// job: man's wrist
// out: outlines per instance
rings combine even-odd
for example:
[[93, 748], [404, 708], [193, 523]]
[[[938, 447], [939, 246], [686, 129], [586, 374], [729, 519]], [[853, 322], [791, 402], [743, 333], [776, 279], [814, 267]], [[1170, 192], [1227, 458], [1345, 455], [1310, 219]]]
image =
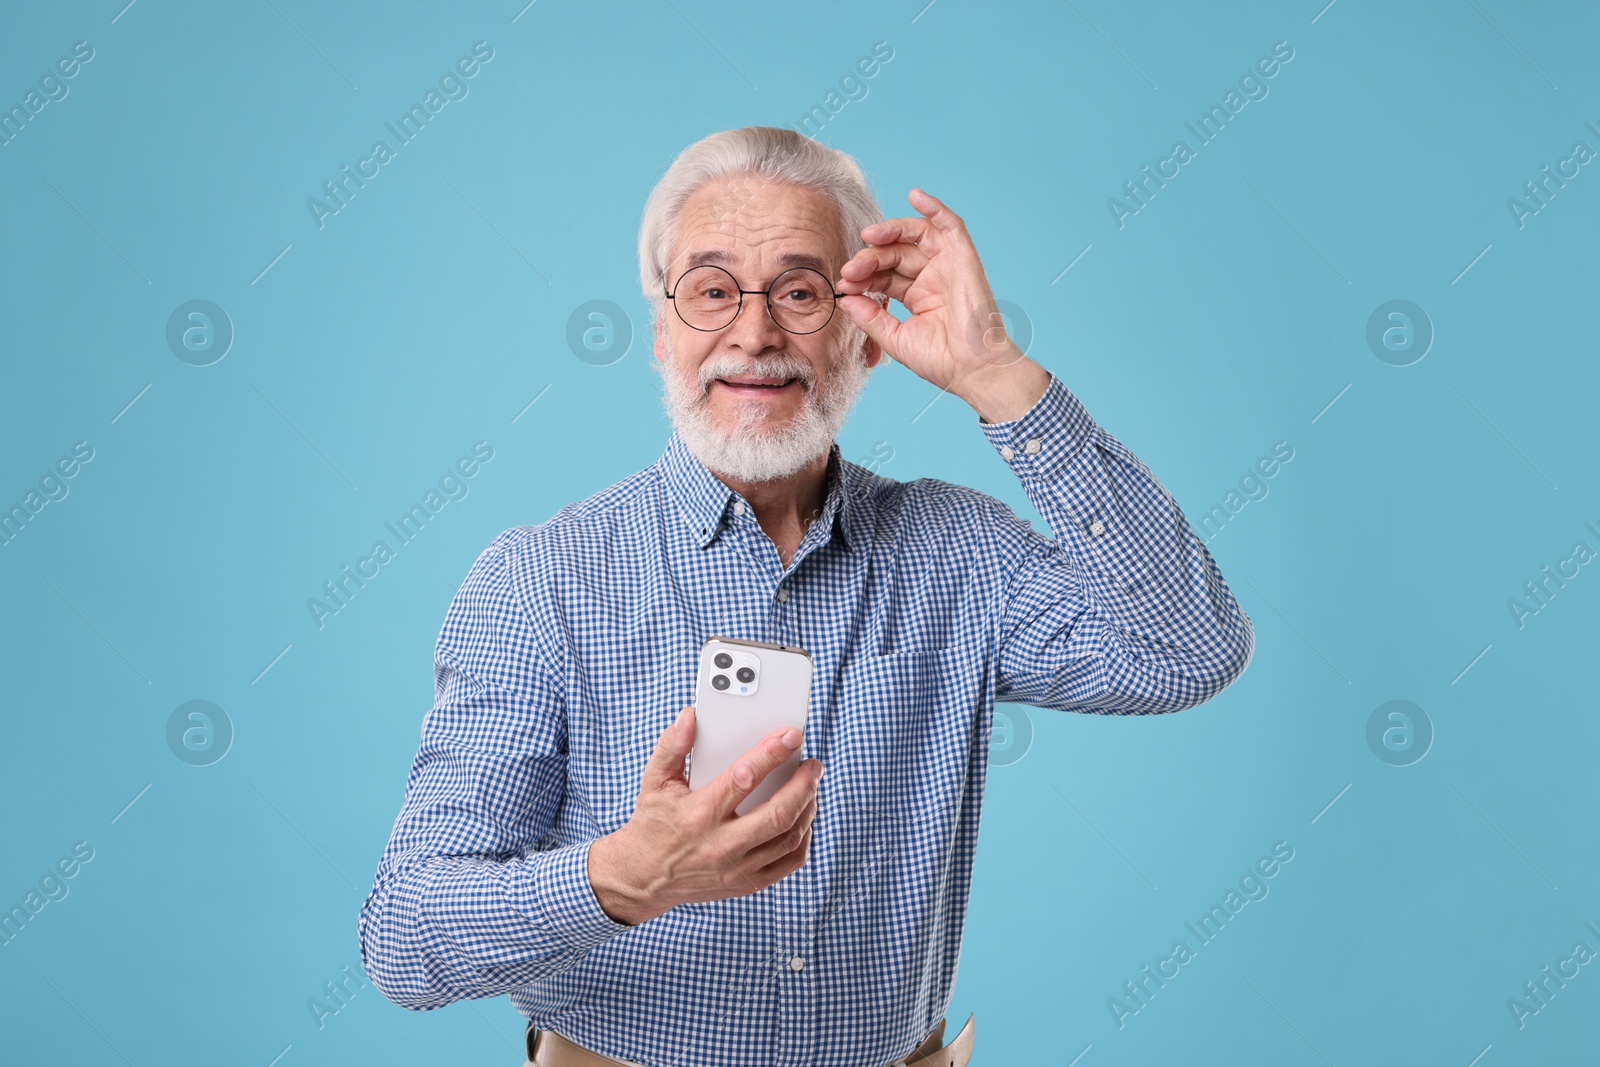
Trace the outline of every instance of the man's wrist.
[[981, 421], [991, 424], [1009, 422], [1022, 417], [1042, 398], [1051, 380], [1050, 372], [1036, 362], [1019, 354], [1019, 359], [1003, 366], [985, 366], [968, 373], [962, 382], [958, 395], [976, 411]]
[[593, 894], [604, 912], [615, 921], [629, 925], [637, 925], [657, 916], [665, 910], [654, 906], [644, 893], [629, 883], [623, 875], [623, 866], [617, 862], [614, 853], [615, 835], [609, 834], [595, 839], [589, 847], [587, 872]]

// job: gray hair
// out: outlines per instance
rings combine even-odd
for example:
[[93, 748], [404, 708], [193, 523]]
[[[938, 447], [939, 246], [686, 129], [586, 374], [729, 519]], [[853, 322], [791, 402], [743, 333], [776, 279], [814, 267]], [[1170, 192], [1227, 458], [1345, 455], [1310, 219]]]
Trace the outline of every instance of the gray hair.
[[685, 202], [707, 182], [725, 176], [748, 172], [772, 180], [786, 182], [822, 192], [839, 208], [843, 252], [849, 257], [864, 246], [858, 231], [884, 217], [859, 165], [846, 153], [825, 146], [791, 129], [755, 126], [716, 132], [687, 147], [673, 162], [648, 197], [641, 220], [639, 246], [641, 285], [657, 315], [664, 301], [665, 277], [680, 213]]

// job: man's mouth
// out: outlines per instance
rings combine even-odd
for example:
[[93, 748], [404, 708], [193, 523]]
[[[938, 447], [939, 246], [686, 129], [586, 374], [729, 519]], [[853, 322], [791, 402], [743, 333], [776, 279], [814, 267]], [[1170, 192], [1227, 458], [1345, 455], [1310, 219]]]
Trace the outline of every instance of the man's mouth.
[[715, 382], [736, 392], [750, 394], [777, 393], [799, 383], [800, 379], [793, 377], [732, 376], [715, 379]]

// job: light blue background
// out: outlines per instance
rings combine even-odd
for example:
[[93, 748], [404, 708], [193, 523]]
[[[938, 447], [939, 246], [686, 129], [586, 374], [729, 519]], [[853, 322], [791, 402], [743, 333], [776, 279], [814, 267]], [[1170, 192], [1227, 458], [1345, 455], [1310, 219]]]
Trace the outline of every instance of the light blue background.
[[[7, 5], [0, 42], [0, 100], [9, 108], [79, 39], [96, 55], [0, 154], [3, 339], [0, 505], [10, 508], [80, 439], [95, 456], [0, 552], [5, 624], [2, 906], [19, 903], [57, 858], [87, 839], [96, 856], [0, 953], [6, 1063], [520, 1063], [521, 1020], [505, 998], [410, 1014], [366, 986], [320, 1028], [306, 1002], [359, 958], [355, 918], [392, 823], [432, 691], [431, 650], [450, 597], [478, 552], [504, 527], [535, 522], [653, 462], [668, 435], [644, 337], [610, 366], [579, 360], [566, 342], [567, 317], [585, 300], [612, 300], [644, 331], [634, 243], [643, 198], [677, 150], [721, 127], [794, 124], [880, 39], [895, 56], [819, 133], [860, 160], [890, 215], [921, 184], [966, 217], [995, 287], [1032, 322], [1032, 355], [1062, 378], [1198, 520], [1279, 440], [1295, 455], [1208, 543], [1258, 631], [1254, 663], [1231, 690], [1185, 714], [1134, 720], [1031, 711], [1032, 747], [992, 771], [952, 1026], [978, 1013], [976, 1064], [1542, 1064], [1574, 1062], [1600, 1040], [1600, 963], [1590, 963], [1519, 1030], [1506, 1003], [1600, 924], [1595, 824], [1598, 567], [1585, 567], [1519, 630], [1506, 602], [1600, 523], [1595, 431], [1595, 247], [1600, 165], [1588, 165], [1519, 229], [1505, 202], [1582, 140], [1600, 150], [1599, 18], [1593, 5], [1441, 2], [979, 4], [969, 0], [763, 6], [719, 0], [347, 5], [111, 2]], [[1037, 518], [963, 406], [895, 365], [879, 370], [840, 441], [850, 459], [892, 447], [883, 475], [976, 485]], [[305, 204], [480, 39], [495, 58], [321, 230]], [[321, 630], [305, 604], [480, 439], [495, 458]], [[1279, 840], [1296, 850], [1270, 887], [1119, 1030], [1107, 1005]], [[1279, 40], [1295, 49], [1268, 88], [1119, 230], [1106, 205]], [[196, 368], [167, 348], [167, 317], [193, 298], [224, 307], [237, 334], [225, 359]], [[167, 718], [193, 698], [220, 704], [237, 734], [221, 762], [190, 767], [168, 750]], [[1437, 734], [1421, 762], [1391, 767], [1367, 747], [1367, 718], [1392, 698], [1419, 704]], [[1421, 305], [1437, 335], [1422, 361], [1396, 368], [1367, 347], [1367, 317], [1394, 298]]]

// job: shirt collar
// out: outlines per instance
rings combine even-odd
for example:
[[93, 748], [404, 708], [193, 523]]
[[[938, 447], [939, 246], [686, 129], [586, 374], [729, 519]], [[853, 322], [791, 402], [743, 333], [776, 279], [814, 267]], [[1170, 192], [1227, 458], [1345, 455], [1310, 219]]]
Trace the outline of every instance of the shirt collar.
[[[710, 471], [691, 451], [678, 432], [674, 430], [658, 463], [665, 485], [697, 547], [704, 547], [718, 536], [738, 495]], [[865, 472], [844, 461], [836, 442], [830, 448], [823, 510], [817, 521], [831, 524], [833, 538], [847, 551], [851, 550], [855, 536], [855, 512], [861, 492], [856, 483]]]

